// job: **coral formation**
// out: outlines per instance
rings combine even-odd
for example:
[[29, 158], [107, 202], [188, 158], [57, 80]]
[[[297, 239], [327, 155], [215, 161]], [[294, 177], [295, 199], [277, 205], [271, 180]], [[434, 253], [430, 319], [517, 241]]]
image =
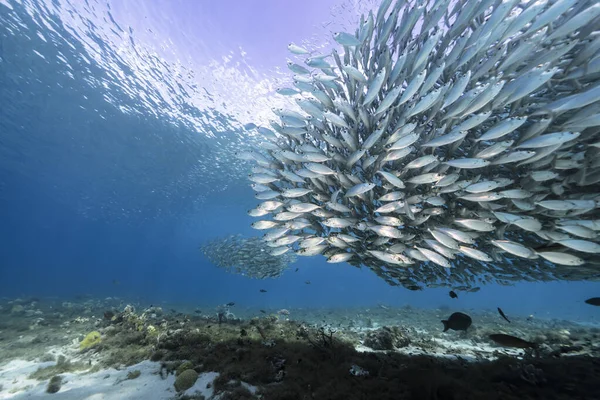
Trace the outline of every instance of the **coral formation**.
[[56, 393], [61, 389], [62, 381], [62, 377], [57, 375], [51, 378], [47, 386], [46, 392], [49, 393]]
[[195, 383], [198, 378], [199, 374], [192, 369], [187, 369], [177, 376], [175, 381], [174, 386], [177, 391], [184, 391], [192, 387]]
[[89, 333], [85, 336], [85, 337], [81, 342], [79, 346], [79, 349], [83, 351], [90, 349], [90, 348], [95, 346], [101, 342], [101, 334], [97, 331], [93, 331]]
[[374, 350], [393, 350], [396, 348], [406, 347], [410, 344], [410, 340], [406, 332], [402, 328], [396, 327], [382, 327], [382, 328], [368, 333], [368, 334], [364, 342], [364, 345], [373, 349]]

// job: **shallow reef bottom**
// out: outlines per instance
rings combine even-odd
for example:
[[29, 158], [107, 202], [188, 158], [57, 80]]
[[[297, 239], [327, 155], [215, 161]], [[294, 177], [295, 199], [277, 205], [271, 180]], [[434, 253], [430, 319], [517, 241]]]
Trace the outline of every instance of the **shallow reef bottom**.
[[[539, 351], [521, 350], [510, 352], [492, 346], [486, 357], [449, 347], [461, 342], [482, 353], [486, 345], [481, 339], [487, 331], [486, 315], [478, 316], [479, 326], [469, 333], [444, 333], [399, 327], [359, 329], [335, 328], [291, 320], [288, 314], [264, 314], [248, 318], [223, 318], [219, 314], [166, 312], [155, 306], [138, 313], [129, 305], [119, 311], [98, 312], [106, 305], [99, 305], [97, 310], [90, 306], [69, 312], [22, 312], [27, 307], [0, 307], [0, 399], [36, 398], [35, 393], [67, 400], [69, 391], [74, 392], [76, 382], [97, 373], [100, 382], [90, 380], [88, 394], [119, 385], [146, 386], [152, 384], [163, 385], [155, 399], [253, 399], [280, 400], [329, 399], [334, 400], [383, 399], [447, 400], [544, 399], [600, 399], [600, 360], [597, 347], [598, 328], [571, 328], [571, 336], [544, 337], [549, 344]], [[17, 380], [8, 367], [17, 359], [34, 365], [20, 388], [6, 383]], [[412, 309], [394, 312], [395, 320], [403, 312], [412, 315], [424, 313], [427, 320], [434, 320], [434, 316]], [[92, 332], [96, 340], [83, 347], [84, 338]], [[445, 343], [446, 354], [439, 353], [440, 343]], [[531, 332], [546, 325], [540, 322]], [[143, 398], [139, 397], [113, 397], [123, 399]], [[565, 331], [555, 327], [548, 331]]]
[[[468, 361], [420, 355], [409, 356], [391, 352], [358, 352], [351, 347], [340, 343], [321, 349], [301, 343], [281, 343], [273, 348], [265, 348], [261, 343], [233, 341], [210, 344], [190, 338], [190, 342], [173, 351], [161, 353], [166, 368], [174, 361], [173, 369], [181, 358], [189, 359], [197, 371], [217, 371], [221, 375], [213, 382], [216, 392], [228, 393], [243, 381], [257, 386], [264, 399], [422, 399], [429, 400], [488, 399], [600, 399], [600, 360], [594, 357], [580, 356], [557, 358], [533, 358], [521, 360], [511, 356], [505, 356], [493, 361]], [[223, 399], [255, 399], [241, 385], [238, 393], [225, 395]], [[364, 375], [350, 373], [351, 366], [359, 366]]]

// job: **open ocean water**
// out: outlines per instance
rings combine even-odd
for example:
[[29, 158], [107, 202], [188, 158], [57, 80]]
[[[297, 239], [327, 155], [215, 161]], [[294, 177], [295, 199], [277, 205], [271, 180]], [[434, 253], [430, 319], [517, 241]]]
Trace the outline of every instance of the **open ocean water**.
[[[392, 285], [360, 262], [326, 263], [326, 256], [294, 256], [299, 240], [281, 258], [267, 254], [273, 250], [260, 238], [269, 231], [252, 229], [251, 224], [261, 219], [247, 214], [265, 200], [256, 199], [248, 174], [262, 174], [250, 157], [266, 140], [259, 129], [278, 119], [272, 110], [292, 108], [294, 97], [277, 94], [276, 88], [294, 88], [288, 61], [300, 64], [308, 57], [349, 49], [333, 39], [333, 32], [356, 33], [362, 15], [377, 14], [380, 1], [191, 1], [0, 0], [0, 399], [44, 398], [77, 399], [519, 399], [600, 399], [600, 308], [584, 301], [600, 296], [598, 253], [584, 251], [585, 275], [542, 280], [525, 273], [518, 279], [442, 283], [431, 281]], [[471, 317], [468, 327], [443, 332], [445, 320], [457, 311]], [[597, 45], [590, 57], [598, 68], [598, 18], [589, 20], [589, 42]], [[536, 346], [501, 343], [490, 338], [494, 333], [518, 337]], [[290, 42], [310, 51], [309, 55], [295, 55], [287, 49]], [[597, 72], [579, 85], [597, 88], [600, 76]], [[520, 258], [492, 262], [526, 269]], [[588, 127], [586, 141], [598, 140], [598, 124]], [[599, 102], [591, 100], [582, 106], [599, 116]], [[596, 207], [580, 218], [598, 222]], [[586, 186], [587, 193], [600, 192], [598, 183]], [[456, 1], [442, 1], [442, 8], [454, 9]], [[490, 7], [502, 1], [479, 1]]]

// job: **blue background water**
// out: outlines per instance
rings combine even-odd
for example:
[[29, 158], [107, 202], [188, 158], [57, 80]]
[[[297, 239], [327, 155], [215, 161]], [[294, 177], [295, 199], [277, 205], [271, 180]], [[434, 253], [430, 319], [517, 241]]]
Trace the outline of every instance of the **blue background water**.
[[[57, 296], [66, 298], [80, 294], [140, 299], [149, 303], [172, 302], [190, 305], [216, 305], [234, 300], [239, 306], [266, 307], [325, 307], [370, 306], [378, 304], [436, 307], [444, 304], [460, 309], [494, 309], [499, 305], [509, 314], [535, 315], [598, 322], [598, 310], [583, 303], [586, 298], [600, 295], [600, 284], [588, 282], [521, 283], [511, 287], [485, 285], [479, 293], [461, 294], [459, 300], [450, 300], [445, 289], [428, 289], [418, 293], [390, 286], [367, 269], [357, 269], [345, 264], [327, 264], [322, 257], [301, 258], [281, 278], [258, 281], [227, 273], [209, 263], [197, 247], [207, 240], [232, 234], [257, 235], [245, 211], [257, 204], [243, 176], [248, 167], [222, 151], [235, 146], [243, 132], [233, 116], [180, 103], [187, 116], [210, 121], [198, 127], [171, 119], [161, 108], [173, 107], [173, 102], [157, 103], [154, 110], [127, 90], [142, 94], [149, 89], [121, 85], [105, 66], [93, 61], [81, 61], [88, 50], [57, 17], [44, 17], [55, 23], [54, 32], [38, 27], [31, 15], [43, 20], [41, 2], [26, 3], [39, 11], [34, 12], [14, 2], [0, 2], [0, 296]], [[56, 60], [60, 51], [71, 69]], [[128, 79], [134, 83], [136, 72], [129, 69]], [[46, 41], [35, 35], [36, 30], [46, 35]], [[300, 40], [291, 33], [285, 41]], [[212, 124], [220, 126], [209, 133]]]

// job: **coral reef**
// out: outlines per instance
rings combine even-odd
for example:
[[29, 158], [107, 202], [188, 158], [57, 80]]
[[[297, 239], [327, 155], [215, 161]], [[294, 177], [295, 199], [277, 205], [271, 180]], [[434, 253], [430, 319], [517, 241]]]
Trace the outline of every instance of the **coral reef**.
[[[138, 315], [133, 307], [121, 307], [110, 319], [102, 318], [105, 305], [83, 311], [76, 305], [52, 307], [61, 311], [74, 310], [71, 315], [54, 319], [51, 325], [35, 327], [41, 335], [60, 335], [69, 358], [60, 355], [55, 364], [45, 365], [28, 377], [42, 382], [64, 374], [87, 374], [110, 367], [118, 370], [150, 359], [159, 363], [156, 367], [156, 379], [174, 379], [182, 398], [200, 398], [182, 391], [191, 383], [183, 379], [199, 379], [207, 373], [218, 373], [207, 382], [218, 399], [365, 399], [501, 399], [506, 400], [600, 398], [600, 388], [593, 382], [599, 372], [600, 329], [559, 320], [530, 319], [514, 315], [510, 326], [503, 322], [495, 312], [470, 313], [474, 323], [467, 332], [442, 332], [439, 316], [447, 314], [447, 310], [422, 310], [415, 307], [329, 310], [290, 309], [290, 315], [299, 321], [284, 319], [269, 313], [260, 317], [223, 319], [219, 325], [219, 316], [211, 312], [189, 315], [175, 311], [156, 315], [141, 308]], [[3, 335], [6, 339], [0, 342], [0, 353], [5, 361], [17, 354], [6, 351], [19, 341], [20, 327], [38, 316], [19, 314], [3, 320]], [[540, 344], [537, 352], [499, 347], [487, 338], [492, 332], [513, 333]], [[93, 329], [103, 336], [92, 352], [79, 352], [79, 332]], [[49, 362], [54, 350], [41, 341], [29, 342], [29, 357]], [[121, 376], [117, 382], [139, 378], [137, 365]], [[323, 315], [327, 315], [327, 325], [322, 325]], [[26, 390], [26, 386], [4, 390]], [[396, 321], [402, 321], [402, 327], [395, 326]], [[78, 316], [83, 322], [74, 322]]]
[[406, 331], [398, 327], [383, 327], [372, 332], [369, 332], [364, 341], [364, 345], [373, 349], [374, 350], [393, 350], [396, 348], [406, 347], [411, 343]]

